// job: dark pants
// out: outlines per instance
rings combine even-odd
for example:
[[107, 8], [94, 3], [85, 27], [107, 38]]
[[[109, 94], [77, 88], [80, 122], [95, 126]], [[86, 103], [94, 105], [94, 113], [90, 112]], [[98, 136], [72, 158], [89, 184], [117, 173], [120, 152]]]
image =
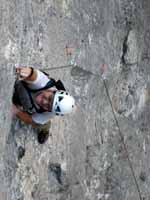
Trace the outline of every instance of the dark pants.
[[43, 125], [39, 124], [37, 124], [35, 128], [37, 129], [37, 134], [38, 138], [37, 138], [39, 143], [41, 144], [45, 143], [45, 140], [46, 142], [49, 136], [49, 130], [51, 126], [51, 121], [50, 121], [48, 122], [47, 123]]
[[47, 123], [42, 125], [43, 124], [36, 124], [35, 127], [38, 131], [39, 132], [43, 131], [44, 132], [50, 131], [49, 130], [51, 126], [51, 121], [50, 119]]

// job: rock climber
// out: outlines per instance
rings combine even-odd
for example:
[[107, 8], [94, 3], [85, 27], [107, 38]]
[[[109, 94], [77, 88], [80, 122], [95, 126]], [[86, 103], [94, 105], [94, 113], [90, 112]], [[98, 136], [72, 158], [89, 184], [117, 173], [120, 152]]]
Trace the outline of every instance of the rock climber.
[[15, 82], [14, 86], [14, 90], [12, 100], [13, 104], [12, 109], [12, 113], [26, 123], [31, 125], [37, 129], [38, 137], [38, 142], [42, 144], [48, 139], [49, 134], [49, 130], [51, 123], [50, 119], [55, 115], [59, 115], [61, 116], [70, 113], [74, 110], [75, 106], [75, 101], [73, 97], [69, 93], [65, 91], [65, 88], [63, 84], [60, 80], [56, 81], [48, 76], [46, 73], [34, 68], [30, 67], [16, 67], [16, 73], [19, 78]]

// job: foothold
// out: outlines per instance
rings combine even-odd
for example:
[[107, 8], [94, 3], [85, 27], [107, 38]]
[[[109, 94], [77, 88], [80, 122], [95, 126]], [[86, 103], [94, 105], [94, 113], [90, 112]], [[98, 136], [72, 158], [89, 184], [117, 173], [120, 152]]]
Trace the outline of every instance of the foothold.
[[123, 64], [126, 64], [125, 56], [127, 52], [128, 48], [127, 43], [129, 33], [128, 32], [124, 39], [122, 47], [122, 55], [121, 60]]
[[135, 88], [130, 86], [128, 86], [129, 92], [131, 95], [134, 95]]
[[80, 68], [82, 67], [76, 66], [72, 68], [71, 71], [71, 76], [74, 77], [80, 77], [80, 80], [82, 78], [83, 79], [87, 79], [88, 80], [92, 74], [90, 71]]
[[62, 185], [62, 181], [61, 177], [62, 173], [61, 166], [59, 163], [50, 163], [49, 166], [50, 171], [53, 172], [54, 175], [58, 182], [58, 183]]
[[[51, 18], [52, 17], [57, 15], [56, 8], [51, 6], [51, 8], [50, 6], [48, 10], [48, 14]], [[60, 17], [62, 17], [61, 15]]]
[[120, 113], [120, 115], [128, 110], [124, 109], [120, 109], [116, 112], [118, 112], [119, 115]]
[[22, 159], [22, 158], [25, 154], [25, 148], [21, 146], [19, 146], [18, 149], [18, 160]]
[[146, 180], [146, 173], [142, 171], [140, 174], [139, 179], [140, 177], [141, 181], [145, 182]]
[[26, 35], [27, 32], [27, 26], [25, 25], [23, 30]]

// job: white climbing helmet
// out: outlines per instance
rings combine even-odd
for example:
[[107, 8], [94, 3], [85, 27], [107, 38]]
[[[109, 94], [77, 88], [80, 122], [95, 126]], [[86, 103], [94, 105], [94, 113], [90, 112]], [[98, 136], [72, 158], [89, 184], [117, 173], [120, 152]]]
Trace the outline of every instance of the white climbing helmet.
[[70, 113], [74, 110], [75, 105], [75, 101], [73, 97], [67, 92], [65, 91], [60, 91], [60, 90], [56, 92], [54, 98], [52, 109], [52, 113], [53, 112], [57, 115], [62, 115]]

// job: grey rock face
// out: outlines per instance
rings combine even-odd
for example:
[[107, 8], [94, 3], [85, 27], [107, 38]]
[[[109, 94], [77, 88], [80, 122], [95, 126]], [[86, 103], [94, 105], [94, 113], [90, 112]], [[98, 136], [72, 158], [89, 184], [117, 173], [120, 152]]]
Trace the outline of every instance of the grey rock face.
[[[8, 1], [0, 0], [0, 73], [1, 86], [0, 91], [0, 133], [0, 199], [18, 200], [101, 200], [150, 199], [149, 188], [150, 182], [149, 173], [150, 153], [150, 127], [149, 123], [150, 113], [150, 83], [149, 79], [150, 73], [149, 61], [150, 57], [149, 47], [150, 41], [150, 21], [149, 16], [150, 4], [149, 0], [113, 0], [109, 1], [101, 0], [84, 0], [80, 1], [58, 0], [14, 0]], [[15, 77], [14, 72], [15, 66], [31, 66], [45, 70], [50, 76], [63, 81], [66, 89], [76, 97], [77, 107], [76, 112], [68, 116], [53, 119], [48, 141], [44, 145], [38, 144], [35, 130], [16, 119], [11, 119], [11, 99]], [[116, 124], [105, 88], [100, 76], [100, 66], [103, 62], [108, 65], [107, 79], [106, 83], [112, 103], [123, 137], [121, 138]], [[136, 178], [136, 185], [127, 157], [127, 153], [124, 148], [123, 141], [125, 142]], [[59, 67], [67, 65], [66, 69]], [[55, 67], [59, 68], [50, 70]]]

